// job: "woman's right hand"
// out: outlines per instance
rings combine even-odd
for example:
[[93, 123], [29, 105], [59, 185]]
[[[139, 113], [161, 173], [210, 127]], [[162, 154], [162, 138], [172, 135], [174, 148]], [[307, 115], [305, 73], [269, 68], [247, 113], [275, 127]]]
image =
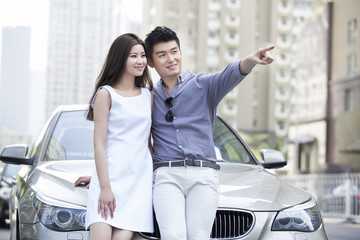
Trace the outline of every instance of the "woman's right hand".
[[89, 184], [91, 180], [91, 176], [83, 176], [79, 177], [74, 183], [75, 188], [77, 186], [87, 186], [87, 188], [89, 188]]
[[110, 217], [113, 218], [113, 214], [116, 207], [116, 201], [114, 196], [110, 188], [103, 188], [105, 189], [101, 189], [98, 202], [98, 214], [101, 214], [101, 217], [106, 219], [108, 218], [108, 214], [110, 213]]

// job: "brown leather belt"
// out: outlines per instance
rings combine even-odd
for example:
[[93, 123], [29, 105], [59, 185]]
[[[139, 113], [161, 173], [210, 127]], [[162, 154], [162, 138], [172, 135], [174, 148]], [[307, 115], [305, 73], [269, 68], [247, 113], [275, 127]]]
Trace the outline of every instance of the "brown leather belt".
[[152, 170], [155, 170], [160, 167], [179, 167], [188, 166], [203, 167], [207, 167], [218, 170], [220, 169], [220, 166], [214, 162], [204, 160], [192, 159], [184, 159], [186, 160], [171, 161], [167, 161], [158, 163], [154, 165], [154, 169]]

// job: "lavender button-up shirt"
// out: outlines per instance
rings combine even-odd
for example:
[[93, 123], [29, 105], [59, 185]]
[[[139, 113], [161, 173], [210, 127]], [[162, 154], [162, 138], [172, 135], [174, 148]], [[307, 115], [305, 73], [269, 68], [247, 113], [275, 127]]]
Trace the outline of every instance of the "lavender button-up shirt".
[[152, 118], [152, 130], [154, 153], [153, 158], [155, 164], [161, 162], [187, 159], [198, 159], [203, 160], [216, 161], [215, 151], [213, 141], [213, 127], [216, 114], [216, 107], [225, 95], [244, 79], [245, 75], [241, 74], [239, 68], [240, 60], [229, 65], [222, 71], [214, 74], [201, 73], [194, 74], [187, 70], [180, 77], [171, 94], [173, 107], [172, 108], [175, 118], [172, 122], [166, 121], [165, 116], [169, 109], [168, 105], [164, 101], [170, 96], [166, 90], [161, 79], [155, 86], [153, 91], [154, 97], [154, 104]]

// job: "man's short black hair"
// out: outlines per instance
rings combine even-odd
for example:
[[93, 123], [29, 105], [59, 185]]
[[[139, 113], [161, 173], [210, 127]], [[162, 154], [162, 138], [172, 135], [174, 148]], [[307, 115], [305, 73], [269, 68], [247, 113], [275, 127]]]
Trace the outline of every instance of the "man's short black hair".
[[174, 40], [175, 40], [180, 50], [180, 43], [179, 39], [174, 31], [167, 27], [163, 26], [157, 26], [155, 29], [148, 34], [145, 40], [146, 49], [147, 51], [148, 57], [152, 60], [153, 49], [156, 44], [163, 42], [168, 42]]

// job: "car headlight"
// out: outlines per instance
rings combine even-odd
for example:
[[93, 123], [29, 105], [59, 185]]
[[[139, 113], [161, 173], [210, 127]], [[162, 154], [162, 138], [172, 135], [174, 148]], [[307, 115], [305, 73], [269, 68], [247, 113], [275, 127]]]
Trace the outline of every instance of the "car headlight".
[[[293, 231], [310, 232], [314, 231], [319, 228], [322, 222], [322, 218], [321, 217], [320, 212], [316, 204], [315, 200], [311, 200], [310, 202], [296, 206], [296, 207], [291, 208], [280, 211], [275, 218], [272, 228], [272, 231]], [[310, 208], [309, 205], [313, 205]]]
[[40, 221], [44, 226], [52, 230], [59, 231], [85, 231], [85, 225], [86, 209], [79, 209], [59, 206], [51, 205], [43, 202], [37, 199], [34, 204], [35, 209], [37, 210], [37, 214]]

